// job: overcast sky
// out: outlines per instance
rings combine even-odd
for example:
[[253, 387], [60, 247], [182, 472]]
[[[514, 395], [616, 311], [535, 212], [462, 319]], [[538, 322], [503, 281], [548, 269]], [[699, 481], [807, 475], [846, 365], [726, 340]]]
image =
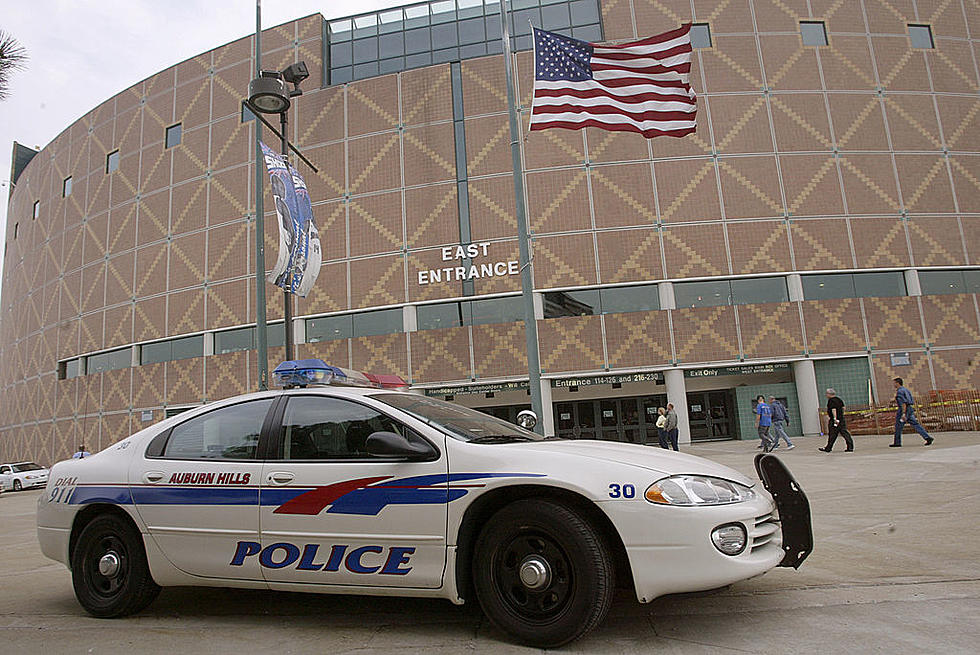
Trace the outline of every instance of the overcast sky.
[[[14, 36], [27, 50], [30, 57], [27, 70], [13, 74], [9, 99], [0, 103], [0, 240], [5, 231], [12, 145], [15, 140], [30, 147], [44, 147], [65, 128], [100, 103], [142, 79], [183, 60], [255, 32], [255, 0], [29, 0], [25, 2], [4, 2], [0, 18], [0, 28]], [[269, 27], [318, 12], [329, 19], [409, 3], [403, 0], [262, 0], [262, 26]]]

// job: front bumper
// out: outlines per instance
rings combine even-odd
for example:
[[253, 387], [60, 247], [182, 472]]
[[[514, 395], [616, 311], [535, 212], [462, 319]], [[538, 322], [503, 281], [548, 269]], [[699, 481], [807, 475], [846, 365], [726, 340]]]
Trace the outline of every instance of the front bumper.
[[38, 479], [28, 480], [26, 479], [22, 480], [22, 489], [29, 489], [42, 488], [46, 486], [48, 480], [47, 476], [42, 479]]

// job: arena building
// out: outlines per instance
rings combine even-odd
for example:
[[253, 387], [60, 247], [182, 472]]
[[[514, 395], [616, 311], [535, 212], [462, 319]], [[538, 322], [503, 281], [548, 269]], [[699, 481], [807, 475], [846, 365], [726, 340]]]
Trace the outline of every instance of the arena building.
[[[890, 377], [902, 374], [914, 392], [980, 386], [980, 93], [980, 5], [969, 0], [514, 0], [514, 65], [526, 135], [522, 143], [547, 431], [563, 436], [649, 441], [655, 409], [669, 400], [682, 409], [682, 437], [702, 439], [752, 436], [751, 396], [771, 393], [787, 401], [794, 431], [818, 432], [819, 389], [833, 385], [850, 405], [891, 397]], [[161, 71], [90, 110], [38, 153], [15, 145], [3, 270], [0, 334], [0, 460], [31, 458], [50, 464], [83, 444], [94, 451], [180, 409], [256, 389], [255, 313], [254, 124], [240, 107], [253, 73], [253, 38], [245, 37]], [[312, 73], [291, 114], [291, 138], [321, 170], [305, 172], [323, 245], [322, 271], [311, 294], [295, 304], [297, 354], [368, 372], [398, 374], [420, 391], [510, 417], [529, 403], [505, 86], [496, 0], [438, 0], [339, 20], [314, 15], [267, 30], [261, 40], [264, 69], [305, 61]], [[529, 23], [591, 41], [625, 41], [694, 22], [692, 83], [699, 95], [699, 130], [689, 138], [645, 140], [637, 135], [594, 130], [526, 132], [532, 81]], [[273, 346], [283, 342], [282, 303], [270, 293]], [[266, 215], [266, 253], [276, 253], [275, 218]], [[283, 358], [283, 348], [273, 347], [271, 366]]]

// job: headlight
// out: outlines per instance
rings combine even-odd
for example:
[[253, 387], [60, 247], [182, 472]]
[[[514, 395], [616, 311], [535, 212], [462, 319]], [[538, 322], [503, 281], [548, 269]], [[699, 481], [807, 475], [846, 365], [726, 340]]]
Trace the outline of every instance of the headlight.
[[662, 479], [651, 485], [645, 492], [645, 496], [648, 501], [656, 504], [682, 506], [709, 505], [720, 505], [741, 502], [755, 498], [755, 493], [751, 488], [719, 478], [691, 475], [679, 475]]
[[35, 479], [39, 477], [38, 475], [30, 475], [30, 474], [25, 476], [27, 480], [28, 479]]

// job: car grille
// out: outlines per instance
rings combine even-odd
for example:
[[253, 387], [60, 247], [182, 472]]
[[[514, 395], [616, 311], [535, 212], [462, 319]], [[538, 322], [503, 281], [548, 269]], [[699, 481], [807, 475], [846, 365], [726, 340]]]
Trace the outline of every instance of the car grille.
[[772, 512], [755, 517], [753, 528], [750, 531], [750, 549], [753, 552], [776, 540], [778, 544], [780, 536], [778, 520], [774, 517]]

